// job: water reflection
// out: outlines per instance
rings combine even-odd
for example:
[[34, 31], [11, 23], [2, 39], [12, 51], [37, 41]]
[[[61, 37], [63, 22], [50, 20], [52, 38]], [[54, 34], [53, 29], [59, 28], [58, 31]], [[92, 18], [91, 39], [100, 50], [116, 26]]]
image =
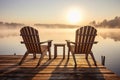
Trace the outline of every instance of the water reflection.
[[120, 41], [120, 29], [119, 31], [109, 32], [105, 32], [98, 34], [105, 39], [109, 38], [114, 40], [115, 41]]
[[0, 29], [0, 38], [11, 37], [18, 36], [19, 34], [19, 29], [18, 28], [16, 29]]

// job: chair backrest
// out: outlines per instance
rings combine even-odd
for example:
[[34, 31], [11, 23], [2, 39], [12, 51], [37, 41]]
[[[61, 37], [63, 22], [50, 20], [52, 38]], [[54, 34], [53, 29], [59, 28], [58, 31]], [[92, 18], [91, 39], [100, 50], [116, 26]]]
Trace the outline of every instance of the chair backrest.
[[40, 43], [39, 34], [37, 30], [31, 27], [27, 26], [25, 27], [23, 27], [20, 31], [21, 34], [19, 35], [21, 35], [23, 39], [23, 43], [24, 43], [26, 47], [28, 52], [31, 53], [41, 53]]
[[75, 40], [76, 38], [75, 43], [76, 41], [75, 48], [75, 53], [78, 54], [83, 54], [90, 53], [92, 48], [92, 46], [94, 42], [95, 37], [97, 34], [96, 35], [97, 31], [94, 27], [89, 26], [85, 26], [83, 27], [82, 27], [76, 30], [76, 36]]

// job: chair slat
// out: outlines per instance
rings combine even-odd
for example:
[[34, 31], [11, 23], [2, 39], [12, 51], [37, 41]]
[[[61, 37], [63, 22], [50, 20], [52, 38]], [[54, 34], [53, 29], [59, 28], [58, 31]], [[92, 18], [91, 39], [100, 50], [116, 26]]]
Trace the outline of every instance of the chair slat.
[[81, 43], [84, 44], [84, 48], [83, 53], [87, 53], [87, 45], [91, 42], [88, 42], [88, 39], [90, 35], [89, 32], [90, 28], [89, 27], [85, 27], [86, 29], [86, 33], [84, 33], [88, 35], [83, 35], [85, 38], [85, 42]]
[[96, 31], [92, 26], [92, 28], [88, 26], [84, 26], [86, 27], [82, 27], [76, 31], [76, 42], [75, 49], [75, 53], [89, 53], [93, 44], [94, 44], [94, 39], [97, 34], [96, 35]]
[[[28, 34], [28, 32], [27, 28], [25, 28], [21, 30], [21, 34], [26, 35]], [[28, 42], [29, 42], [29, 38], [24, 36], [22, 36], [25, 43]], [[32, 49], [30, 45], [31, 44], [25, 44], [26, 48], [29, 50], [31, 50]]]

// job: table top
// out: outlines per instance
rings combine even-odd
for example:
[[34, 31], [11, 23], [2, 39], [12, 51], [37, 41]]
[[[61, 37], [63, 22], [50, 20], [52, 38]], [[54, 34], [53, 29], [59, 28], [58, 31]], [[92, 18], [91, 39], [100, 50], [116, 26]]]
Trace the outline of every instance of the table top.
[[58, 46], [65, 46], [67, 44], [63, 43], [56, 43], [53, 45]]

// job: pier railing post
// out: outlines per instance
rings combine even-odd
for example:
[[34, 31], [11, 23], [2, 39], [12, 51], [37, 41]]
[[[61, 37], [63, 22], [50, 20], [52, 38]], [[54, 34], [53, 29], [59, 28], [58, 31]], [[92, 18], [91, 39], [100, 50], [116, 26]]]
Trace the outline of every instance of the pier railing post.
[[105, 65], [105, 56], [101, 56], [101, 61], [102, 65]]

